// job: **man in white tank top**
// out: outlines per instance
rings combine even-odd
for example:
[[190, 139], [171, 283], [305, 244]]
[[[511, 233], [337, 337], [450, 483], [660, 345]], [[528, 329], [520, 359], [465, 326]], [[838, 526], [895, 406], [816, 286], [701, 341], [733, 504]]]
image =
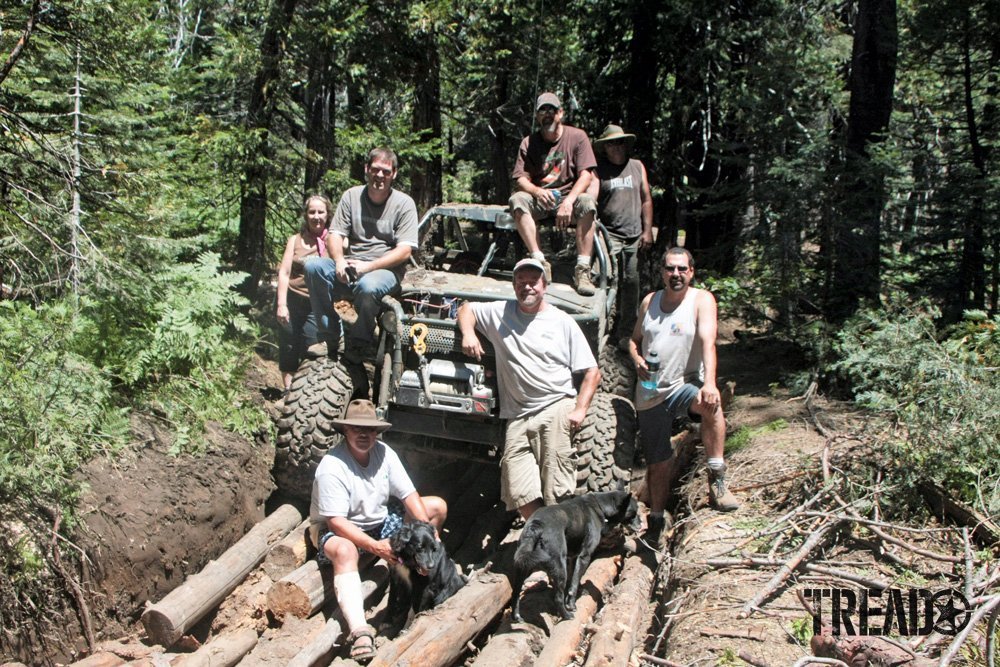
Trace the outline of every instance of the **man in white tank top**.
[[[647, 459], [647, 485], [650, 495], [650, 512], [647, 539], [657, 540], [665, 522], [663, 511], [669, 494], [669, 475], [673, 453], [670, 441], [673, 418], [688, 412], [693, 419], [702, 421], [701, 433], [709, 465], [709, 499], [713, 507], [721, 511], [731, 511], [740, 507], [737, 498], [727, 490], [723, 455], [725, 436], [725, 421], [716, 376], [717, 305], [712, 293], [690, 286], [695, 272], [693, 257], [686, 249], [675, 247], [665, 252], [662, 265], [664, 289], [647, 295], [642, 302], [629, 344], [629, 352], [638, 374], [635, 402], [639, 417], [640, 437]], [[660, 363], [655, 389], [642, 388], [641, 381], [651, 379], [646, 360], [651, 350], [656, 350]]]

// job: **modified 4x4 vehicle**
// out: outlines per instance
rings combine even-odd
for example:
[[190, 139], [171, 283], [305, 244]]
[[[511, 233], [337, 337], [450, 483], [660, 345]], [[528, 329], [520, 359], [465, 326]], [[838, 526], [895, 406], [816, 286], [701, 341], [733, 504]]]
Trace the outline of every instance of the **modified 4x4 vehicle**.
[[[380, 416], [394, 425], [381, 437], [398, 451], [416, 450], [468, 460], [498, 462], [503, 448], [506, 421], [499, 418], [500, 397], [493, 348], [481, 337], [486, 354], [478, 361], [463, 354], [455, 317], [461, 302], [513, 300], [512, 267], [524, 252], [511, 215], [503, 206], [447, 204], [431, 208], [420, 221], [422, 265], [408, 268], [399, 297], [385, 297], [379, 319], [379, 336], [375, 362], [365, 368], [325, 357], [305, 359], [294, 378], [279, 421], [274, 476], [280, 490], [290, 496], [308, 500], [316, 467], [327, 450], [341, 441], [330, 420], [342, 417], [350, 400], [360, 397], [372, 399]], [[540, 228], [553, 275], [544, 299], [573, 317], [586, 335], [602, 372], [602, 389], [595, 394], [582, 428], [575, 434], [578, 492], [609, 490], [628, 480], [634, 457], [636, 425], [635, 409], [626, 397], [635, 378], [624, 354], [607, 338], [615, 315], [616, 287], [614, 258], [608, 254], [607, 231], [597, 223], [593, 279], [597, 289], [593, 296], [580, 296], [571, 284], [576, 252], [573, 236], [551, 228]]]

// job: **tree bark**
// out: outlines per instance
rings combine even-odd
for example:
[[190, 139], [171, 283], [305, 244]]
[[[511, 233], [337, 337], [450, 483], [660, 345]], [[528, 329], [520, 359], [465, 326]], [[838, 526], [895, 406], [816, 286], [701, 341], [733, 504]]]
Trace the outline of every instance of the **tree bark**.
[[266, 222], [267, 208], [267, 182], [270, 171], [268, 135], [274, 111], [277, 84], [280, 78], [280, 64], [286, 50], [286, 37], [298, 0], [276, 0], [269, 15], [260, 48], [261, 64], [252, 88], [246, 118], [247, 144], [245, 148], [243, 178], [241, 183], [240, 222], [237, 243], [237, 267], [250, 274], [243, 290], [248, 294], [254, 294], [267, 265]]
[[828, 313], [835, 322], [852, 315], [863, 302], [877, 303], [880, 286], [881, 217], [885, 199], [884, 176], [880, 168], [870, 159], [869, 146], [882, 140], [891, 117], [898, 45], [898, 33], [895, 0], [859, 0], [855, 22], [851, 66], [847, 84], [851, 92], [846, 141], [845, 179], [848, 184], [841, 205], [841, 213], [833, 222], [833, 242], [834, 258], [832, 276], [833, 285]]
[[441, 142], [442, 136], [440, 90], [440, 63], [436, 31], [432, 28], [417, 34], [415, 42], [414, 104], [412, 125], [415, 136], [422, 142], [433, 142], [431, 158], [418, 158], [414, 160], [410, 172], [411, 193], [420, 214], [442, 201], [442, 175]]
[[336, 69], [333, 59], [333, 46], [326, 42], [312, 52], [309, 65], [307, 84], [303, 92], [303, 101], [306, 114], [305, 143], [307, 158], [305, 167], [304, 188], [306, 193], [318, 193], [321, 182], [333, 163], [336, 147]]
[[217, 605], [240, 584], [252, 569], [261, 563], [270, 547], [286, 535], [302, 518], [298, 510], [292, 505], [283, 505], [261, 522], [216, 560], [211, 562], [199, 573], [192, 576], [158, 603], [147, 608], [141, 619], [148, 636], [153, 642], [169, 647], [209, 611]]
[[656, 564], [650, 551], [646, 551], [641, 555], [633, 555], [627, 559], [617, 586], [613, 592], [611, 601], [604, 608], [599, 626], [591, 640], [584, 667], [626, 667], [639, 635], [645, 631], [640, 622], [646, 611], [646, 607], [654, 579]]
[[305, 563], [308, 550], [307, 533], [311, 521], [307, 518], [303, 521], [269, 551], [264, 560], [263, 567], [266, 574], [273, 580], [278, 580], [296, 569]]
[[171, 663], [171, 667], [230, 667], [236, 664], [254, 648], [258, 640], [257, 632], [251, 628], [246, 628], [234, 633], [217, 636], [193, 653], [184, 655]]
[[637, 135], [632, 154], [644, 161], [648, 169], [654, 164], [651, 159], [653, 152], [654, 123], [656, 110], [656, 104], [660, 97], [657, 90], [656, 82], [659, 71], [659, 59], [655, 41], [657, 33], [657, 13], [660, 3], [654, 0], [642, 0], [634, 4], [631, 13], [632, 38], [629, 43], [629, 60], [627, 98], [630, 102], [624, 106], [625, 112], [626, 131]]

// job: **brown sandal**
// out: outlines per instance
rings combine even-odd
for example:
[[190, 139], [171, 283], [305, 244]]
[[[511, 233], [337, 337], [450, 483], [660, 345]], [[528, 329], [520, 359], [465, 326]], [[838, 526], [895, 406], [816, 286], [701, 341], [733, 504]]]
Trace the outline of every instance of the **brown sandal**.
[[358, 628], [351, 632], [348, 637], [348, 641], [350, 644], [350, 658], [355, 661], [361, 664], [366, 664], [374, 658], [377, 652], [375, 645], [375, 637], [376, 629], [369, 625], [365, 625]]

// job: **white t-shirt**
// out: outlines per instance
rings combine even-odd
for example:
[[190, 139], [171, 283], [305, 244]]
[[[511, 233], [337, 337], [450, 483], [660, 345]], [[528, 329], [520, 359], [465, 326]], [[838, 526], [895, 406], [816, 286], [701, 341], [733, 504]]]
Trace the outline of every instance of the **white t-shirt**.
[[476, 318], [476, 329], [493, 344], [497, 355], [497, 367], [501, 400], [501, 418], [511, 419], [534, 413], [562, 398], [576, 396], [572, 374], [596, 366], [595, 358], [579, 325], [567, 314], [553, 306], [547, 306], [534, 315], [522, 312], [515, 301], [498, 301], [486, 303], [472, 302], [470, 306]]
[[345, 517], [364, 531], [379, 526], [387, 516], [387, 503], [391, 496], [403, 500], [414, 492], [415, 488], [396, 453], [383, 442], [379, 440], [371, 451], [369, 465], [363, 467], [353, 458], [345, 442], [337, 446], [325, 455], [317, 468], [311, 496], [310, 517], [313, 525], [318, 524], [319, 535], [326, 531], [327, 519], [331, 517]]

